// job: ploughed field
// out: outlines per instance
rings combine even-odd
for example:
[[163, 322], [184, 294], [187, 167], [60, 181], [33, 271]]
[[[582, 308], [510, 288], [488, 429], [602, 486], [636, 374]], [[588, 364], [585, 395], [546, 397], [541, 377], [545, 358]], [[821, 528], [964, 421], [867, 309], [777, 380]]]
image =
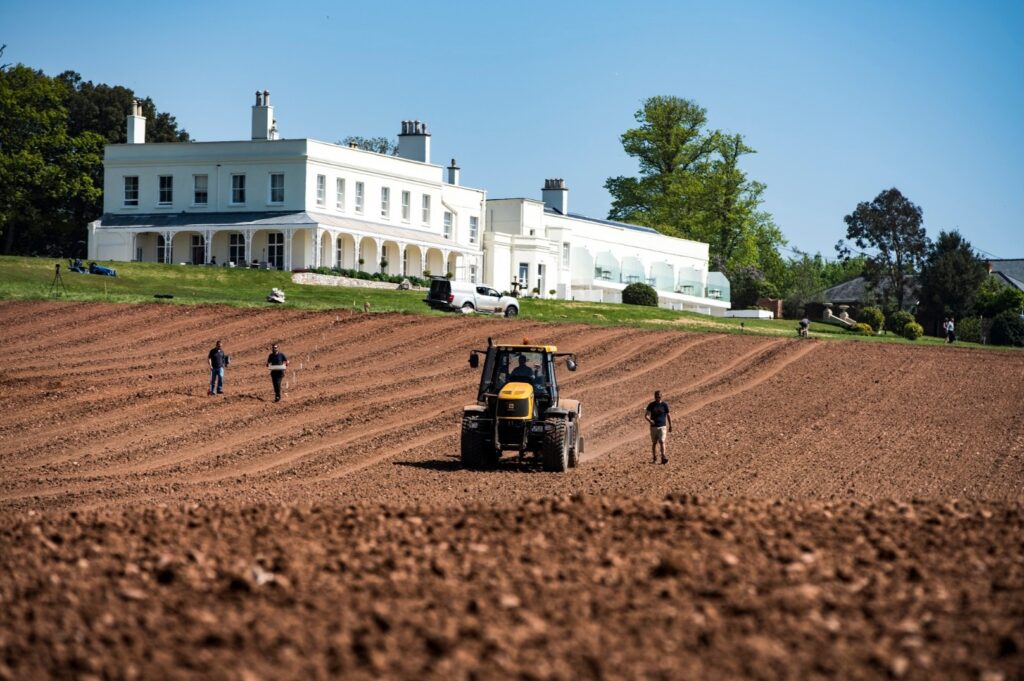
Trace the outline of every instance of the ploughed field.
[[[0, 374], [0, 678], [229, 678], [909, 678], [1017, 679], [1024, 675], [1024, 353], [560, 325], [514, 320], [172, 306], [0, 302], [4, 370]], [[474, 399], [478, 376], [465, 359], [487, 339], [551, 343], [579, 355], [579, 372], [559, 371], [562, 395], [582, 400], [586, 453], [579, 469], [556, 475], [508, 459], [495, 471], [465, 471], [457, 458], [460, 410]], [[652, 465], [643, 408], [660, 388], [674, 415], [668, 465]], [[207, 352], [219, 337], [231, 357], [223, 396], [208, 397]], [[273, 340], [291, 360], [283, 402], [275, 403], [264, 361]]]

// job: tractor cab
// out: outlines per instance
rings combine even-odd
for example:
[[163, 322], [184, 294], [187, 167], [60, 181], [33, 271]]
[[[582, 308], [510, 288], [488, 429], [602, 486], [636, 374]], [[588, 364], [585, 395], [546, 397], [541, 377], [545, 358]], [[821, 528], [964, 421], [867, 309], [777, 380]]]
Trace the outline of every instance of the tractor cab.
[[540, 453], [548, 442], [547, 449], [560, 449], [552, 442], [559, 437], [566, 440], [564, 450], [550, 455], [566, 462], [552, 461], [544, 467], [560, 471], [576, 463], [579, 407], [577, 401], [560, 399], [556, 375], [556, 361], [564, 356], [566, 366], [571, 372], [577, 368], [573, 353], [559, 352], [555, 346], [530, 344], [525, 338], [522, 344], [495, 345], [489, 338], [488, 349], [472, 351], [469, 362], [471, 367], [479, 368], [482, 355], [483, 363], [476, 404], [465, 407], [463, 429], [463, 457], [471, 468], [497, 462], [504, 450], [516, 450], [522, 459], [529, 452]]

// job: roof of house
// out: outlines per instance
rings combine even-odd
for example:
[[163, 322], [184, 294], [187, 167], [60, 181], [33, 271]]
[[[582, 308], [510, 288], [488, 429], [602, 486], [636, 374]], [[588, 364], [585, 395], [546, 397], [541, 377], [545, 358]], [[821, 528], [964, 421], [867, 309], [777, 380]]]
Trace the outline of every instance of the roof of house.
[[585, 221], [603, 225], [643, 232], [658, 234], [657, 230], [649, 227], [609, 220], [594, 218], [580, 214], [571, 212], [564, 214], [556, 209], [549, 206], [545, 206], [544, 211], [548, 214], [557, 215]]
[[989, 276], [997, 279], [1002, 284], [1011, 286], [1019, 290], [1024, 291], [1024, 281], [1015, 278], [1007, 275], [1001, 272], [993, 271]]
[[[840, 304], [852, 304], [872, 299], [872, 295], [868, 289], [867, 281], [862, 275], [824, 290], [823, 295], [826, 302]], [[904, 285], [904, 301], [916, 302], [917, 291], [915, 289], [916, 281], [915, 277], [909, 277]], [[879, 283], [879, 288], [883, 291], [889, 287], [886, 279]]]
[[1001, 279], [1021, 290], [1024, 290], [1024, 259], [997, 259], [987, 261], [992, 265], [992, 275], [1000, 275]]

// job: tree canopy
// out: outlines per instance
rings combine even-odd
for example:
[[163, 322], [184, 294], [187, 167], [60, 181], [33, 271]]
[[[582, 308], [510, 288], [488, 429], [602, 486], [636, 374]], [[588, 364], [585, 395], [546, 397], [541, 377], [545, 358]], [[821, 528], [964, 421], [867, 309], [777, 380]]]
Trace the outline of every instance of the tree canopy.
[[849, 259], [852, 254], [851, 244], [861, 251], [870, 250], [875, 252], [865, 254], [864, 275], [869, 285], [882, 299], [887, 308], [903, 309], [905, 303], [906, 289], [927, 252], [929, 243], [922, 225], [922, 210], [901, 194], [897, 188], [891, 188], [880, 193], [871, 202], [860, 202], [852, 213], [844, 217], [847, 228], [846, 242], [840, 240], [835, 247], [843, 260]]
[[919, 277], [921, 296], [919, 311], [922, 318], [937, 325], [939, 319], [950, 316], [960, 319], [972, 311], [978, 291], [988, 275], [984, 262], [974, 252], [970, 243], [963, 238], [957, 230], [950, 232], [941, 231], [935, 242], [930, 247], [922, 265]]
[[[127, 127], [125, 121], [134, 93], [128, 88], [83, 82], [78, 74], [70, 71], [50, 78], [42, 72], [20, 64], [0, 68], [0, 253], [83, 255], [87, 223], [100, 215], [102, 210], [103, 144], [126, 141]], [[141, 100], [147, 120], [147, 141], [187, 141], [188, 133], [178, 129], [174, 116], [157, 111], [150, 98]]]
[[[604, 185], [613, 199], [608, 218], [649, 226], [665, 234], [709, 243], [710, 256], [730, 277], [743, 275], [749, 281], [761, 279], [776, 287], [786, 267], [777, 248], [786, 242], [769, 213], [759, 210], [765, 186], [748, 178], [739, 165], [743, 157], [754, 152], [739, 134], [729, 134], [707, 128], [707, 111], [693, 101], [671, 96], [656, 96], [645, 100], [635, 115], [638, 127], [627, 130], [620, 138], [625, 152], [638, 160], [639, 177], [622, 176], [609, 178]], [[757, 269], [756, 274], [742, 268]]]

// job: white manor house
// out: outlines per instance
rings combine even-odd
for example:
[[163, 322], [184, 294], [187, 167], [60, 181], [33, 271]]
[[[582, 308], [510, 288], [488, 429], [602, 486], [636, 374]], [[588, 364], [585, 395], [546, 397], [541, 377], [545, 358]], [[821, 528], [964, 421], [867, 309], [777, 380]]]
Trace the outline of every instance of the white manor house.
[[544, 297], [620, 303], [622, 289], [631, 282], [645, 282], [657, 289], [661, 306], [721, 315], [729, 308], [729, 282], [721, 273], [708, 271], [708, 244], [662, 235], [651, 228], [582, 216], [568, 211], [568, 191], [562, 179], [546, 179], [540, 200], [521, 198], [488, 199], [484, 190], [461, 186], [456, 161], [446, 168], [430, 162], [430, 135], [421, 121], [402, 121], [396, 156], [309, 139], [279, 139], [268, 91], [256, 93], [250, 141], [145, 143], [145, 119], [137, 106], [128, 117], [128, 142], [105, 147], [104, 214], [89, 225], [88, 252], [89, 259], [245, 266], [290, 270], [324, 267], [413, 276], [446, 275], [507, 291], [513, 282]]

